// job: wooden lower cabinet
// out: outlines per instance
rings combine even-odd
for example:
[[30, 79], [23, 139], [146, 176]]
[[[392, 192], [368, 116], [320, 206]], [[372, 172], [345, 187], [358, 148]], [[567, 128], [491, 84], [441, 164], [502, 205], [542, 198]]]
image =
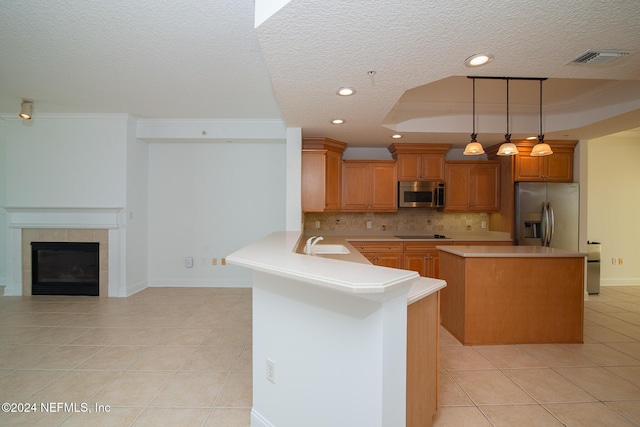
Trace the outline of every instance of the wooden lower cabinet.
[[451, 242], [443, 242], [422, 241], [418, 242], [404, 242], [404, 256], [403, 269], [415, 271], [424, 277], [439, 278], [439, 252], [435, 246], [454, 244]]
[[428, 427], [432, 425], [432, 419], [436, 412], [438, 405], [439, 341], [439, 304], [440, 292], [436, 292], [411, 304], [407, 308], [407, 368], [406, 391], [406, 427]]
[[371, 241], [351, 241], [350, 243], [374, 265], [395, 268], [402, 268], [402, 256], [403, 248], [401, 242]]

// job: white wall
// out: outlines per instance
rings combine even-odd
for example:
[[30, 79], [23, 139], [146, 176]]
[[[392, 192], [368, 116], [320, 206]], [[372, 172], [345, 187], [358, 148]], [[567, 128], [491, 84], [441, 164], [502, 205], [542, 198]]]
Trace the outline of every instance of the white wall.
[[147, 267], [148, 255], [148, 144], [135, 138], [136, 130], [135, 123], [129, 122], [127, 138], [127, 186], [126, 209], [122, 216], [126, 232], [125, 257], [126, 275], [125, 273], [126, 295], [130, 295], [148, 286], [148, 271]]
[[127, 115], [80, 116], [68, 115], [40, 115], [29, 122], [18, 119], [7, 120], [6, 131], [7, 144], [6, 149], [7, 162], [6, 169], [7, 189], [5, 206], [14, 207], [123, 207], [126, 202], [126, 151]]
[[[588, 215], [587, 238], [592, 241], [602, 242], [601, 285], [640, 285], [640, 223], [637, 218], [640, 207], [640, 169], [637, 162], [640, 157], [640, 133], [626, 132], [588, 141], [588, 198], [587, 205]], [[612, 258], [623, 258], [623, 265], [612, 265]]]
[[[285, 230], [286, 158], [286, 143], [282, 142], [241, 142], [237, 143], [201, 142], [161, 142], [149, 144], [148, 200], [149, 218], [148, 238], [149, 246], [149, 285], [154, 286], [248, 286], [251, 282], [251, 271], [231, 265], [221, 266], [219, 259], [272, 232]], [[193, 257], [193, 268], [185, 268], [185, 257]], [[218, 258], [218, 266], [211, 265], [212, 258]]]
[[[7, 253], [8, 249], [7, 228], [7, 217], [6, 213], [2, 207], [6, 206], [6, 195], [7, 181], [6, 170], [7, 170], [6, 161], [6, 121], [0, 116], [0, 286], [7, 284]], [[0, 295], [2, 295], [4, 289], [0, 288]]]

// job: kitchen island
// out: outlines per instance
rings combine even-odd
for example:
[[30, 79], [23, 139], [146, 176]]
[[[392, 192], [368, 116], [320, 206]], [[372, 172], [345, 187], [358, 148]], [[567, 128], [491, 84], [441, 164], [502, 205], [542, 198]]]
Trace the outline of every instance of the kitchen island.
[[535, 246], [438, 246], [440, 253], [440, 277], [447, 282], [447, 288], [441, 292], [442, 325], [464, 345], [543, 343], [583, 343], [583, 314], [585, 254], [558, 249]]
[[[442, 280], [420, 278], [417, 272], [374, 266], [344, 240], [351, 253], [343, 255], [310, 256], [298, 253], [300, 234], [296, 232], [275, 233], [245, 247], [227, 257], [227, 262], [253, 269], [253, 403], [250, 424], [255, 427], [265, 426], [403, 426], [410, 423], [412, 407], [417, 413], [426, 406], [419, 403], [412, 406], [409, 395], [424, 386], [424, 378], [408, 382], [407, 375], [420, 359], [419, 352], [434, 354], [437, 350], [437, 292], [446, 285]], [[430, 338], [421, 333], [425, 310], [429, 310], [431, 333]], [[424, 343], [408, 342], [407, 334], [430, 340], [430, 351], [425, 352]], [[432, 412], [422, 410], [420, 425], [430, 425]], [[408, 302], [423, 314], [410, 315]], [[427, 399], [422, 393], [414, 397], [418, 401]], [[437, 362], [432, 370], [437, 376]]]

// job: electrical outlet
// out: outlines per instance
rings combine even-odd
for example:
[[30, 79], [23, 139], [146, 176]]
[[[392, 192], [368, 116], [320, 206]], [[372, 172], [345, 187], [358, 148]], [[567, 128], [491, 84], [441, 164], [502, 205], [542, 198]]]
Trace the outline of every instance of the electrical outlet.
[[371, 229], [372, 227], [372, 223], [371, 221], [367, 221], [366, 223], [366, 227], [367, 229]]
[[268, 359], [266, 361], [266, 376], [267, 380], [275, 384], [275, 364], [272, 360]]
[[617, 262], [616, 258], [612, 258], [611, 263], [612, 265], [616, 265], [617, 263]]
[[618, 265], [623, 265], [623, 258], [618, 258]]
[[193, 258], [191, 257], [186, 257], [185, 260], [185, 267], [188, 268], [192, 268], [193, 266]]
[[217, 264], [217, 258], [212, 258], [212, 265], [216, 266]]
[[320, 228], [320, 221], [318, 220], [316, 221], [315, 222], [315, 228], [318, 229]]
[[487, 224], [486, 221], [482, 221], [481, 223], [481, 227], [482, 229], [486, 229], [487, 228]]

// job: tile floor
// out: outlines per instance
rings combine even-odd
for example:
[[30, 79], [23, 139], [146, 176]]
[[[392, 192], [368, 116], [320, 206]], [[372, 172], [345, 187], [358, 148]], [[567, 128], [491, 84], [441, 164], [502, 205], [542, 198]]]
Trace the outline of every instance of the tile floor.
[[[0, 297], [0, 402], [37, 403], [38, 413], [0, 413], [0, 425], [64, 426], [249, 426], [251, 404], [251, 294], [249, 289], [205, 288], [149, 288], [129, 298], [55, 297]], [[608, 287], [585, 303], [585, 345], [524, 345], [464, 347], [441, 328], [441, 360], [440, 407], [435, 419], [435, 426], [640, 426], [640, 291], [639, 287]], [[76, 413], [61, 407], [55, 412], [57, 402], [77, 404]], [[97, 412], [96, 405], [109, 405], [109, 411]], [[40, 403], [50, 406], [50, 413], [42, 413]]]
[[602, 287], [600, 295], [593, 295], [585, 303], [584, 344], [555, 344], [488, 346], [463, 346], [441, 327], [440, 407], [434, 419], [434, 426], [519, 426], [640, 426], [640, 286], [629, 287]]

